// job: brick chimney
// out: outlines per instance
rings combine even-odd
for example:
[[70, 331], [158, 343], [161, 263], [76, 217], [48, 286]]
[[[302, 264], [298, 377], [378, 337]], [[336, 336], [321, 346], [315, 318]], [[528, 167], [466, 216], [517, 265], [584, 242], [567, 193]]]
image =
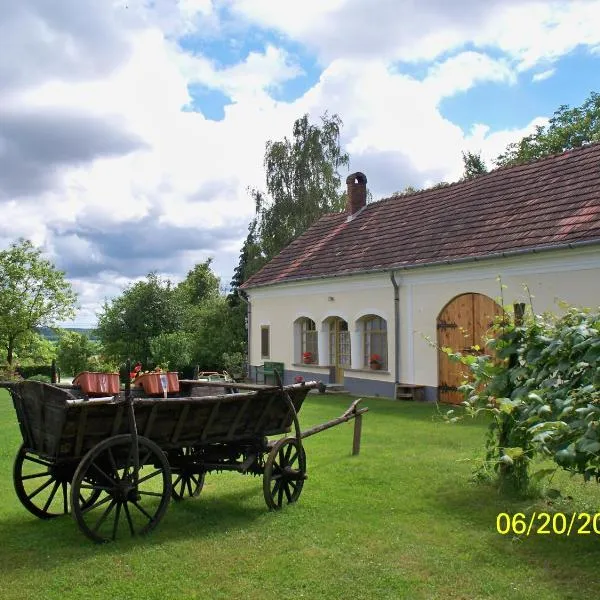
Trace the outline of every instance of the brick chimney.
[[361, 172], [355, 172], [347, 177], [346, 181], [347, 185], [347, 196], [346, 211], [351, 217], [365, 206], [367, 196], [366, 191], [367, 177]]

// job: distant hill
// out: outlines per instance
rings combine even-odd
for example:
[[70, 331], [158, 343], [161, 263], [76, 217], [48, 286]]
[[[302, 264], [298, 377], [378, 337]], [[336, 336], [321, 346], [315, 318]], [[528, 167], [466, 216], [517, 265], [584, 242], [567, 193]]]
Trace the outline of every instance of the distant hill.
[[[60, 329], [62, 329], [82, 334], [87, 336], [92, 340], [96, 340], [98, 339], [93, 328], [64, 327]], [[57, 341], [58, 337], [57, 333], [52, 329], [48, 327], [41, 327], [37, 329], [38, 333], [48, 340], [53, 341]]]

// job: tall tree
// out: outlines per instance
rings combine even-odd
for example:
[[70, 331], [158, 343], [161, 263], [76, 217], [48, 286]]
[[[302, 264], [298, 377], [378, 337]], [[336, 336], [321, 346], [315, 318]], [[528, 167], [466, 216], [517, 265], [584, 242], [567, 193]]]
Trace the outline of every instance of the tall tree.
[[83, 334], [66, 330], [61, 330], [57, 353], [58, 364], [63, 372], [74, 376], [83, 371], [87, 370], [91, 359], [99, 350], [99, 346], [97, 342], [92, 341], [89, 337]]
[[248, 234], [240, 252], [239, 261], [230, 284], [232, 290], [228, 297], [229, 302], [231, 306], [235, 306], [239, 305], [239, 296], [244, 293], [240, 290], [240, 286], [255, 273], [266, 264], [266, 259], [261, 250], [256, 231], [258, 223], [255, 217], [251, 222], [248, 228]]
[[36, 330], [20, 336], [13, 354], [13, 359], [17, 361], [20, 366], [49, 365], [53, 359], [57, 357], [57, 345], [39, 334]]
[[121, 296], [105, 303], [98, 317], [97, 334], [103, 345], [106, 353], [109, 357], [120, 361], [130, 358], [147, 363], [152, 359], [150, 340], [164, 333], [171, 333], [181, 328], [183, 316], [178, 296], [170, 281], [161, 279], [156, 273], [149, 273], [145, 281], [139, 281], [125, 290]]
[[567, 105], [560, 106], [546, 126], [538, 126], [533, 134], [526, 136], [519, 141], [509, 145], [503, 154], [496, 159], [496, 165], [501, 166], [519, 164], [548, 155], [560, 153], [590, 143], [600, 141], [600, 94], [593, 91], [580, 107], [571, 108]]
[[488, 172], [487, 166], [481, 157], [480, 153], [473, 153], [468, 151], [466, 152], [462, 152], [462, 156], [464, 169], [462, 180], [469, 180]]
[[176, 288], [183, 301], [190, 304], [200, 304], [204, 301], [219, 296], [219, 291], [220, 279], [214, 274], [211, 268], [212, 258], [208, 258], [206, 261], [197, 264], [188, 273], [185, 279]]
[[340, 194], [341, 179], [338, 170], [349, 163], [349, 155], [340, 149], [340, 132], [342, 122], [339, 116], [325, 113], [321, 118], [321, 125], [311, 124], [307, 113], [294, 122], [291, 140], [285, 137], [283, 141], [267, 141], [264, 162], [266, 178], [266, 194], [258, 190], [252, 190], [256, 211], [256, 239], [265, 261], [270, 260], [325, 213], [341, 210], [343, 206]]
[[194, 352], [194, 361], [204, 370], [223, 369], [223, 353], [245, 352], [246, 346], [246, 336], [244, 323], [245, 315], [244, 304], [233, 308], [223, 296], [206, 301], [197, 311], [196, 328], [196, 346]]
[[57, 321], [74, 317], [77, 297], [70, 284], [66, 281], [64, 272], [60, 271], [49, 261], [42, 258], [40, 249], [34, 247], [29, 240], [20, 239], [5, 250], [0, 252], [0, 340], [5, 351], [7, 363], [12, 364], [15, 348], [21, 338], [31, 333], [36, 327], [53, 325]]

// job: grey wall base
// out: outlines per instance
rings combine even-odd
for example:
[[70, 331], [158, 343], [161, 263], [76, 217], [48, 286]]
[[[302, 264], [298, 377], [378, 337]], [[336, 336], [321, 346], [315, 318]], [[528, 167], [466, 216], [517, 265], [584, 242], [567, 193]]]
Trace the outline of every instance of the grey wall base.
[[[395, 398], [395, 383], [345, 376], [343, 386], [351, 394], [368, 396], [373, 397], [380, 397]], [[320, 381], [325, 384], [331, 383], [331, 379], [329, 373], [325, 373], [317, 374], [300, 370], [286, 370], [284, 372], [284, 384], [287, 385], [293, 384], [295, 377], [299, 376], [303, 377], [305, 381]], [[429, 386], [425, 386], [425, 401], [437, 401], [438, 397], [438, 392], [437, 387]], [[258, 367], [250, 366], [250, 378], [257, 383], [263, 383], [262, 375], [257, 379], [257, 373]], [[267, 383], [274, 383], [271, 377], [267, 377]]]
[[345, 376], [344, 379], [343, 387], [353, 394], [375, 397], [383, 397], [394, 398], [395, 392], [395, 384], [392, 382], [388, 382]]
[[[283, 381], [284, 385], [290, 385], [294, 383], [297, 376], [301, 376], [306, 381], [320, 381], [325, 384], [330, 383], [330, 378], [328, 373], [316, 374], [312, 372], [306, 372], [299, 370], [291, 370], [285, 369], [284, 372]], [[261, 385], [263, 382], [263, 378], [261, 374], [256, 375], [259, 368], [260, 367], [252, 366], [250, 368], [250, 378]], [[267, 383], [274, 383], [273, 377], [267, 376]]]

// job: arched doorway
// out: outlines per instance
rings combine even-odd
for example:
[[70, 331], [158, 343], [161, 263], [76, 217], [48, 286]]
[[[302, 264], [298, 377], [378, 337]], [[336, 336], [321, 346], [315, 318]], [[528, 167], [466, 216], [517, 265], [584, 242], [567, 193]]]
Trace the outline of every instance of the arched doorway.
[[[447, 304], [438, 315], [437, 322], [437, 342], [439, 348], [449, 347], [454, 351], [458, 351], [464, 354], [481, 354], [484, 349], [484, 338], [494, 319], [498, 315], [503, 314], [502, 308], [492, 299], [482, 294], [474, 293], [466, 293], [456, 297]], [[464, 379], [468, 369], [460, 363], [453, 361], [442, 351], [438, 349], [438, 396], [440, 402], [458, 404], [464, 400], [464, 394], [457, 389]]]
[[350, 335], [348, 329], [348, 323], [340, 317], [332, 317], [328, 319], [329, 331], [329, 365], [335, 367], [335, 383], [339, 384], [343, 384], [344, 378], [344, 368], [350, 368], [351, 364], [351, 348]]

